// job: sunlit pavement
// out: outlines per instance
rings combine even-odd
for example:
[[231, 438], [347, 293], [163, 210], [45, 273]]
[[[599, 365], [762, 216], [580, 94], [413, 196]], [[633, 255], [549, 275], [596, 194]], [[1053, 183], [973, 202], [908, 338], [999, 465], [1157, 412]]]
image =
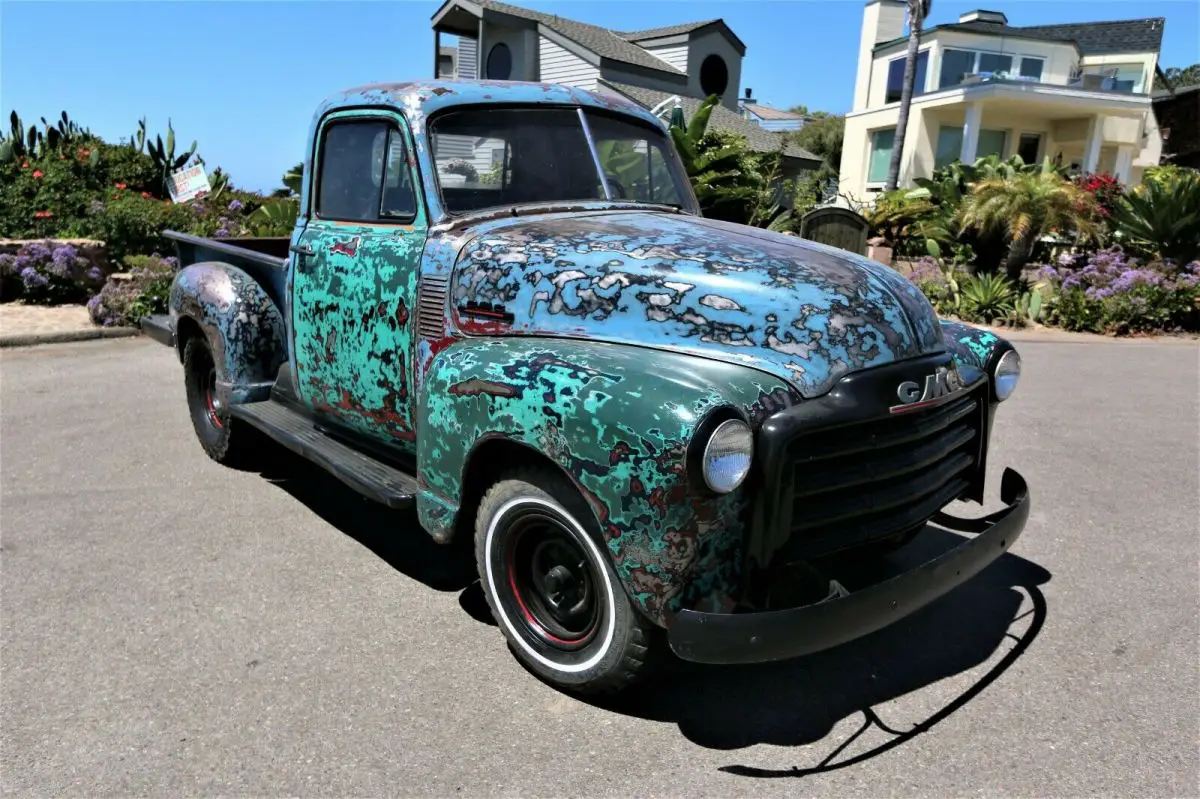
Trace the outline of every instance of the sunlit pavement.
[[[966, 586], [887, 631], [802, 661], [751, 668], [672, 667], [660, 682], [615, 704], [591, 705], [554, 691], [521, 669], [489, 622], [478, 592], [406, 514], [383, 512], [284, 454], [267, 476], [224, 469], [204, 457], [187, 420], [180, 366], [168, 349], [143, 338], [6, 350], [0, 354], [0, 781], [15, 795], [635, 795], [639, 796], [764, 795], [1194, 795], [1200, 780], [1196, 743], [1200, 618], [1197, 587], [1200, 506], [1199, 349], [1194, 343], [1020, 341], [1025, 367], [1021, 388], [1001, 412], [989, 465], [993, 505], [1002, 467], [1014, 466], [1028, 478], [1034, 502], [1030, 524], [1011, 552]], [[949, 544], [949, 535], [930, 530], [913, 543], [913, 558]]]

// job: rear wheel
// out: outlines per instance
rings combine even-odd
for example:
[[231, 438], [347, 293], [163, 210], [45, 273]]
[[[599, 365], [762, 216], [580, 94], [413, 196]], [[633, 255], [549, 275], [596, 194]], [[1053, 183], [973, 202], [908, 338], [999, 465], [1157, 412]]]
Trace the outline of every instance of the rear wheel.
[[492, 613], [515, 654], [529, 669], [558, 687], [582, 693], [616, 692], [638, 681], [655, 669], [661, 650], [661, 631], [634, 609], [612, 566], [590, 513], [572, 485], [551, 470], [526, 470], [495, 483], [480, 502], [476, 523], [476, 557], [483, 589]]
[[254, 443], [248, 440], [252, 431], [229, 416], [228, 409], [219, 401], [216, 389], [218, 370], [209, 346], [199, 335], [186, 342], [183, 355], [186, 394], [193, 427], [203, 449], [214, 461], [229, 466], [242, 466], [254, 463], [251, 453]]

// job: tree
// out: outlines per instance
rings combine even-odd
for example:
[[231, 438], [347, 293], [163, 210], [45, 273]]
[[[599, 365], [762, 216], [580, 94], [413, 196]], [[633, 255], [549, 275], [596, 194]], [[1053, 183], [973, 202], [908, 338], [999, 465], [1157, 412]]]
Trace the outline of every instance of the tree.
[[1200, 62], [1185, 68], [1172, 67], [1165, 69], [1163, 73], [1155, 76], [1154, 90], [1177, 90], [1189, 86], [1200, 85]]
[[1009, 246], [1005, 261], [1007, 276], [1014, 281], [1019, 279], [1021, 269], [1028, 260], [1038, 239], [1052, 232], [1076, 231], [1082, 239], [1094, 239], [1100, 234], [1100, 227], [1093, 196], [1059, 174], [1048, 158], [1037, 172], [1021, 171], [989, 177], [974, 183], [960, 210], [960, 222], [964, 228], [973, 228], [983, 232], [1003, 230], [1009, 238]]
[[796, 144], [821, 158], [822, 163], [814, 177], [822, 185], [839, 175], [844, 133], [844, 116], [819, 112], [796, 133]]
[[906, 0], [909, 19], [909, 37], [898, 119], [885, 191], [890, 191], [896, 189], [899, 179], [900, 165], [906, 133], [915, 79], [921, 32], [924, 20], [930, 11], [932, 0]]

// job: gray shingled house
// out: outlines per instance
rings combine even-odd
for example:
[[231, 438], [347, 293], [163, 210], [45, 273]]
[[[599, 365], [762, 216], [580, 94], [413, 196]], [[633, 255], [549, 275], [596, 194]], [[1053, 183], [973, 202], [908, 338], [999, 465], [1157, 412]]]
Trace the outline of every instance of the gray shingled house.
[[[677, 96], [688, 119], [705, 97], [715, 93], [723, 99], [710, 118], [710, 128], [742, 134], [754, 151], [767, 152], [778, 150], [781, 136], [741, 116], [738, 99], [745, 45], [721, 18], [641, 31], [618, 31], [490, 0], [446, 0], [433, 16], [437, 77], [481, 78], [556, 83], [624, 96], [650, 109]], [[789, 178], [818, 167], [821, 159], [796, 145], [787, 146], [784, 170]], [[442, 46], [442, 35], [457, 37], [457, 46]]]

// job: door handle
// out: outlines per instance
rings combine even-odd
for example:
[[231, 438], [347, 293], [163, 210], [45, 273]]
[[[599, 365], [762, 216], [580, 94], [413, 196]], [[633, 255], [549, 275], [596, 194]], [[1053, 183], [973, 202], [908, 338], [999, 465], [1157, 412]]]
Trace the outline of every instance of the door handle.
[[298, 271], [304, 272], [308, 271], [308, 257], [313, 256], [315, 253], [311, 246], [294, 244], [289, 247], [290, 252], [294, 253], [298, 256], [295, 261], [295, 266]]

